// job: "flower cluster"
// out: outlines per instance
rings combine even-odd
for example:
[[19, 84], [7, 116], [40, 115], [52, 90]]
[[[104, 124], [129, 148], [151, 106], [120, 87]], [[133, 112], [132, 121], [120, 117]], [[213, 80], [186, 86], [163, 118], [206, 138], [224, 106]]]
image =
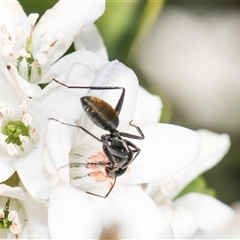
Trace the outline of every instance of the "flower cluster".
[[[180, 200], [173, 200], [177, 193], [191, 180], [203, 171], [197, 168], [199, 161], [205, 161], [212, 156], [214, 163], [220, 160], [230, 146], [228, 137], [196, 132], [179, 126], [158, 123], [162, 106], [160, 98], [149, 93], [138, 84], [138, 79], [133, 71], [118, 61], [109, 61], [102, 39], [93, 23], [104, 12], [105, 2], [101, 0], [69, 2], [60, 1], [43, 15], [37, 23], [38, 14], [30, 14], [28, 18], [17, 1], [0, 2], [1, 43], [0, 70], [0, 196], [0, 235], [2, 239], [21, 238], [33, 239], [40, 238], [50, 239], [71, 238], [85, 239], [108, 238], [171, 238], [175, 236], [186, 237], [179, 233], [178, 206], [186, 206]], [[114, 125], [100, 129], [94, 121], [96, 109], [92, 110], [87, 106], [85, 112], [78, 100], [86, 96], [92, 96], [97, 105], [105, 101], [101, 111], [114, 115]], [[76, 51], [61, 58], [74, 40]], [[205, 141], [210, 141], [213, 145], [205, 155]], [[219, 140], [223, 145], [222, 152], [214, 148]], [[198, 224], [193, 228], [187, 229], [188, 233], [202, 228]], [[116, 170], [126, 172], [121, 176], [115, 177]], [[167, 206], [171, 212], [171, 218], [162, 207]], [[96, 123], [105, 126], [106, 118]], [[136, 137], [142, 131], [145, 139]], [[226, 209], [227, 214], [231, 217], [231, 209]], [[86, 116], [91, 110], [93, 115]], [[113, 165], [111, 161], [116, 161], [117, 165]], [[178, 183], [173, 186], [174, 180]]]

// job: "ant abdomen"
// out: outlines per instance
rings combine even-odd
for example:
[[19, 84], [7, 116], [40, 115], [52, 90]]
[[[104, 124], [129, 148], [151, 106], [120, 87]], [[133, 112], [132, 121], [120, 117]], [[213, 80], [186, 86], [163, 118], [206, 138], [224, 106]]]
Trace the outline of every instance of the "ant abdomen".
[[92, 121], [94, 124], [103, 129], [111, 132], [114, 131], [118, 127], [119, 121], [118, 115], [115, 110], [112, 106], [103, 100], [99, 98], [91, 96], [85, 96], [81, 98], [81, 103], [85, 112]]

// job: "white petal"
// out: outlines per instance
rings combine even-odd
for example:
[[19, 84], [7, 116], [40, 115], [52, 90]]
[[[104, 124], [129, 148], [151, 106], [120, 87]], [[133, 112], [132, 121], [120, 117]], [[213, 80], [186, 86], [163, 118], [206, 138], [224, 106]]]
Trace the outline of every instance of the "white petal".
[[[40, 83], [47, 83], [51, 81], [62, 73], [66, 71], [74, 64], [80, 63], [88, 66], [92, 68], [95, 72], [96, 73], [105, 65], [110, 62], [108, 60], [100, 56], [89, 51], [77, 51], [63, 57], [51, 66], [47, 72], [46, 72], [42, 78]], [[83, 82], [79, 81], [79, 85], [83, 84], [81, 83]]]
[[11, 187], [7, 185], [3, 184], [0, 184], [0, 194], [1, 196], [5, 196], [17, 199], [23, 199], [21, 200], [25, 199], [25, 194], [23, 190], [21, 189], [23, 188], [17, 187]]
[[6, 66], [1, 57], [0, 58], [0, 86], [1, 84], [0, 93], [0, 97], [1, 95], [0, 101], [4, 102], [5, 104], [10, 105], [15, 108], [19, 107], [20, 103], [21, 105], [22, 100], [27, 99], [27, 97], [16, 85], [9, 75], [9, 71], [8, 71]]
[[137, 123], [137, 125], [153, 123], [157, 123], [161, 120], [160, 119], [162, 108], [163, 106], [160, 98], [156, 95], [151, 94], [145, 90], [145, 89], [140, 86], [139, 88], [137, 102], [134, 117], [133, 116], [134, 123]]
[[48, 225], [47, 218], [47, 209], [42, 205], [33, 200], [29, 194], [26, 194], [26, 198], [22, 201], [20, 201], [26, 212], [27, 216], [27, 222], [26, 227], [28, 227], [28, 239], [49, 239]]
[[[158, 184], [171, 186], [171, 189], [169, 189], [169, 197], [172, 199], [189, 183], [202, 173], [211, 168], [220, 161], [227, 152], [230, 146], [230, 137], [226, 134], [219, 134], [205, 130], [200, 130], [196, 132], [199, 133], [202, 139], [200, 151], [198, 156], [195, 162], [191, 165], [184, 169], [180, 172], [169, 178], [163, 180]], [[168, 184], [172, 181], [176, 181], [174, 182], [178, 184], [172, 184], [174, 185]]]
[[66, 126], [54, 121], [49, 121], [48, 126], [46, 132], [46, 150], [44, 158], [44, 163], [47, 169], [50, 173], [55, 175], [59, 174], [59, 175], [63, 180], [64, 181], [68, 183], [69, 181], [69, 169], [67, 165], [69, 162], [69, 154], [74, 143], [76, 136], [77, 129], [69, 126]]
[[107, 59], [108, 59], [108, 56], [107, 51], [102, 38], [97, 28], [94, 24], [93, 24], [83, 28], [80, 33], [80, 34], [77, 35], [74, 40], [74, 45], [77, 51], [78, 50], [88, 50], [97, 54]]
[[[54, 117], [62, 120], [74, 122], [80, 118], [82, 109], [80, 102], [80, 97], [86, 94], [89, 89], [79, 90], [74, 89], [72, 90], [67, 88], [53, 81], [46, 87], [36, 96], [32, 98], [28, 105], [29, 112], [32, 114], [34, 121], [40, 125], [50, 117]], [[90, 68], [85, 65], [78, 64], [74, 64], [65, 72], [57, 77], [58, 80], [70, 85], [78, 85], [78, 83], [81, 79], [83, 85], [89, 85], [89, 81], [91, 83], [92, 71]], [[38, 113], [41, 112], [41, 115]], [[41, 110], [44, 109], [44, 111]]]
[[18, 1], [1, 1], [0, 16], [0, 26], [1, 26], [5, 24], [7, 25], [9, 30], [14, 32], [17, 25], [24, 22], [24, 20], [27, 24], [27, 17], [21, 6]]
[[[120, 110], [119, 119], [120, 119], [119, 128], [121, 128], [129, 125], [129, 122], [132, 120], [135, 109], [137, 99], [138, 89], [138, 80], [135, 74], [132, 70], [116, 60], [111, 62], [102, 68], [92, 85], [93, 86], [114, 86], [121, 87], [125, 88], [125, 95], [121, 111]], [[122, 91], [120, 90], [113, 90], [91, 90], [89, 94], [95, 96], [99, 97], [108, 102], [114, 109], [118, 101]]]
[[[122, 176], [118, 178], [118, 181], [124, 183], [142, 183], [155, 181], [169, 176], [181, 170], [194, 162], [196, 159], [200, 149], [200, 138], [198, 134], [186, 128], [168, 124], [151, 124], [141, 126], [141, 129], [145, 136], [145, 140], [132, 140], [141, 150], [140, 154], [136, 158], [130, 166], [130, 173], [126, 173]], [[133, 133], [133, 129], [128, 128], [128, 131]], [[134, 129], [134, 134], [136, 134], [136, 129]]]
[[14, 166], [19, 176], [25, 187], [30, 194], [34, 199], [46, 199], [49, 197], [51, 185], [51, 179], [44, 166], [42, 156], [43, 151], [42, 147], [43, 143], [43, 139], [39, 139], [38, 146], [31, 152], [27, 154], [22, 157], [20, 157]]
[[[196, 193], [191, 193], [181, 197], [174, 201], [174, 205], [176, 208], [179, 207], [193, 212], [197, 223], [198, 224], [198, 228], [204, 231], [212, 233], [222, 230], [230, 223], [234, 216], [234, 211], [228, 206], [214, 198], [208, 195]], [[183, 219], [178, 219], [181, 221]], [[179, 236], [182, 238], [183, 236]]]
[[183, 207], [179, 206], [174, 208], [174, 214], [172, 219], [171, 222], [170, 222], [174, 232], [176, 239], [191, 238], [196, 231], [198, 230], [198, 225], [197, 220], [193, 211], [186, 209]]
[[6, 180], [10, 177], [12, 176], [12, 175], [15, 171], [14, 166], [13, 168], [14, 159], [10, 158], [12, 157], [6, 156], [1, 156], [0, 159], [0, 182], [2, 182]]
[[20, 77], [15, 67], [11, 64], [9, 64], [9, 74], [10, 76], [14, 82], [19, 88], [19, 90], [21, 89], [27, 96], [32, 97], [34, 96], [41, 91], [41, 89], [38, 85], [29, 83], [29, 82], [24, 79]]
[[102, 228], [100, 213], [96, 205], [85, 192], [83, 192], [70, 186], [63, 186], [58, 187], [54, 189], [50, 197], [49, 202], [48, 218], [50, 235], [52, 239], [99, 239], [101, 234]]
[[44, 27], [39, 27], [35, 32], [34, 30], [34, 34], [38, 37], [44, 36], [47, 32], [47, 29]]
[[110, 194], [107, 199], [103, 199], [96, 197], [92, 197], [94, 201], [98, 203], [101, 208], [104, 226], [110, 236], [120, 239], [157, 239], [174, 238], [173, 233], [171, 228], [168, 222], [165, 217], [149, 197], [145, 193], [139, 186], [125, 186], [120, 184], [116, 184], [113, 190]]
[[[56, 36], [60, 35], [64, 40], [64, 45], [62, 51], [52, 51], [48, 54], [54, 54], [48, 58], [52, 63], [57, 59], [68, 49], [72, 42], [74, 38], [80, 31], [83, 26], [93, 23], [95, 20], [103, 14], [105, 7], [105, 1], [58, 1], [52, 9], [46, 11], [40, 20], [36, 27], [36, 31], [38, 27], [45, 27], [49, 29], [48, 33], [44, 34], [44, 38], [47, 38], [52, 41], [52, 36]], [[53, 48], [59, 48], [57, 43]], [[55, 21], [51, 21], [52, 18]], [[46, 42], [49, 44], [52, 42]]]

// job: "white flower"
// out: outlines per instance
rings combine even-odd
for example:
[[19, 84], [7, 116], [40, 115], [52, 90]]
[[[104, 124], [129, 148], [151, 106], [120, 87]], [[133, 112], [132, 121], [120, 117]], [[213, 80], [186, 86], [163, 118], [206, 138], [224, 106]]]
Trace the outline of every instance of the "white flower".
[[228, 226], [234, 215], [233, 210], [228, 206], [224, 204], [212, 197], [204, 194], [196, 193], [190, 193], [176, 199], [175, 198], [186, 185], [202, 173], [212, 167], [219, 162], [229, 149], [230, 143], [228, 135], [224, 134], [218, 134], [204, 130], [199, 130], [198, 132], [202, 138], [201, 150], [197, 159], [193, 164], [172, 176], [162, 180], [151, 183], [146, 186], [145, 190], [158, 206], [165, 214], [170, 222], [175, 234], [176, 238], [194, 238], [194, 236], [198, 236], [210, 238], [217, 235]]
[[[30, 98], [42, 89], [34, 83], [39, 83], [42, 77], [51, 65], [63, 55], [72, 43], [75, 37], [79, 34], [83, 39], [86, 34], [80, 32], [82, 28], [86, 29], [91, 28], [97, 39], [101, 39], [96, 29], [90, 25], [104, 12], [105, 5], [105, 1], [101, 0], [97, 1], [58, 1], [53, 8], [46, 11], [39, 21], [37, 22], [39, 16], [36, 12], [26, 16], [18, 1], [13, 1], [9, 2], [3, 1], [0, 2], [0, 26], [1, 30], [0, 39], [0, 51], [4, 61], [3, 65], [11, 65], [12, 72], [11, 76], [16, 85], [20, 87]], [[86, 46], [87, 49], [92, 48], [92, 44], [96, 49], [96, 45], [93, 40], [91, 46]], [[84, 46], [87, 42], [86, 39], [82, 41]], [[51, 78], [48, 82], [52, 80]]]
[[172, 102], [178, 123], [184, 123], [195, 128], [206, 128], [215, 131], [227, 132], [234, 134], [239, 131], [240, 122], [239, 100], [240, 102], [239, 81], [240, 76], [239, 69], [239, 63], [240, 53], [235, 50], [240, 48], [238, 35], [237, 35], [240, 18], [238, 9], [216, 12], [206, 10], [203, 15], [185, 9], [166, 6], [163, 10], [155, 27], [151, 34], [148, 35], [146, 40], [136, 53], [134, 60], [150, 82]]
[[37, 203], [32, 199], [28, 193], [24, 192], [22, 188], [18, 187], [11, 187], [4, 184], [0, 184], [0, 224], [1, 226], [0, 231], [0, 235], [1, 239], [22, 239], [45, 238], [49, 238], [48, 228], [47, 221], [47, 211], [43, 207], [43, 206]]
[[[114, 188], [106, 199], [85, 193], [102, 186], [100, 180], [106, 180], [110, 185], [106, 185], [109, 191], [112, 183], [105, 171], [98, 166], [94, 169], [79, 169], [76, 164], [68, 164], [74, 155], [74, 161], [89, 161], [93, 159], [98, 159], [102, 162], [106, 161], [103, 153], [102, 144], [92, 136], [81, 129], [64, 125], [58, 121], [81, 126], [98, 138], [108, 133], [98, 127], [87, 117], [77, 99], [78, 106], [74, 110], [80, 114], [73, 120], [71, 112], [58, 111], [59, 117], [54, 117], [57, 121], [51, 121], [46, 132], [46, 144], [44, 160], [46, 167], [51, 174], [55, 185], [49, 200], [49, 230], [52, 238], [99, 238], [104, 227], [108, 234], [115, 233], [114, 237], [123, 238], [172, 238], [173, 234], [165, 217], [143, 190], [138, 184], [149, 182], [171, 175], [192, 163], [198, 154], [200, 143], [200, 138], [195, 132], [181, 127], [165, 124], [144, 124], [140, 126], [145, 136], [144, 140], [127, 139], [141, 148], [141, 152], [129, 167], [130, 171], [117, 178]], [[71, 74], [60, 74], [58, 81], [66, 83], [63, 77], [69, 77], [68, 85], [77, 86], [119, 86], [125, 88], [125, 96], [119, 116], [119, 124], [117, 130], [137, 135], [137, 129], [128, 125], [134, 115], [138, 117], [137, 122], [154, 122], [159, 117], [159, 113], [149, 119], [144, 115], [142, 120], [139, 114], [135, 113], [138, 90], [138, 80], [132, 71], [117, 61], [110, 62], [98, 55], [85, 51], [80, 51], [72, 54], [67, 58], [58, 61], [52, 68], [64, 73], [72, 64], [76, 72], [71, 70]], [[115, 108], [122, 90], [66, 89], [72, 93], [78, 92], [79, 98], [87, 94], [103, 99]], [[139, 99], [148, 101], [148, 106], [159, 111], [161, 107], [159, 100], [148, 98], [144, 92], [140, 91]], [[80, 76], [81, 81], [77, 84], [71, 81]], [[97, 168], [98, 174], [92, 174]], [[61, 88], [66, 88], [55, 82]], [[70, 182], [76, 187], [70, 186]]]
[[42, 157], [42, 150], [44, 142], [45, 129], [48, 117], [52, 114], [55, 109], [60, 106], [62, 111], [72, 111], [73, 116], [75, 112], [74, 105], [72, 102], [73, 99], [75, 104], [78, 99], [78, 95], [68, 92], [63, 88], [57, 88], [55, 83], [50, 84], [46, 87], [37, 95], [30, 99], [13, 85], [9, 74], [9, 70], [5, 67], [0, 66], [0, 123], [1, 121], [0, 130], [0, 182], [2, 182], [9, 178], [16, 170], [27, 190], [36, 199], [47, 199], [50, 191], [49, 178], [48, 174], [43, 164]]

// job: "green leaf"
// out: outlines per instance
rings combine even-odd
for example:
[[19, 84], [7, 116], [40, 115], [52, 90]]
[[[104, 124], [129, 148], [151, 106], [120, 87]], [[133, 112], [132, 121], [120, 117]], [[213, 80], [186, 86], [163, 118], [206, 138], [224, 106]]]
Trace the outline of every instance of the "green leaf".
[[198, 177], [190, 183], [177, 195], [175, 199], [176, 199], [188, 193], [195, 192], [202, 193], [215, 197], [216, 195], [216, 191], [213, 189], [208, 187], [205, 178], [202, 176], [200, 176]]
[[37, 13], [41, 16], [43, 15], [46, 10], [53, 7], [58, 1], [56, 0], [43, 0], [39, 1], [29, 0], [18, 0], [22, 6], [27, 15], [29, 15], [31, 13]]
[[[108, 50], [110, 60], [118, 58], [117, 59], [124, 62], [128, 56], [133, 43], [148, 28], [152, 26], [155, 21], [161, 7], [164, 1], [120, 1], [122, 0], [115, 1], [107, 0], [106, 5], [106, 9], [104, 14], [96, 23], [100, 32], [103, 37], [105, 44]], [[143, 25], [145, 30], [143, 32]]]
[[18, 186], [20, 179], [16, 171], [10, 178], [3, 182], [2, 183], [12, 187], [14, 187]]

